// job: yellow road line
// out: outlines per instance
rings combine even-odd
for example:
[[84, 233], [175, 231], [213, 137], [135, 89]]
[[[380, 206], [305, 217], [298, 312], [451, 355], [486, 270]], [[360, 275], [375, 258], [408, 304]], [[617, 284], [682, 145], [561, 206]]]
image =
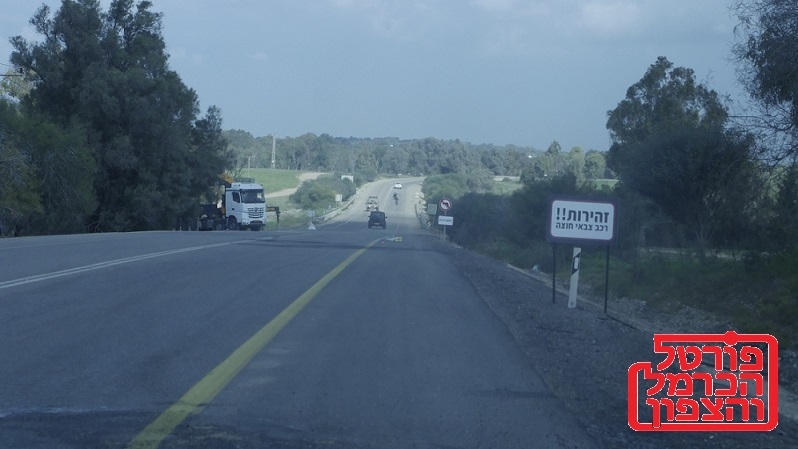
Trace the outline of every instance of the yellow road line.
[[353, 254], [337, 266], [311, 287], [231, 354], [228, 358], [213, 369], [178, 400], [145, 428], [132, 440], [128, 447], [130, 449], [156, 449], [165, 438], [190, 415], [197, 414], [221, 392], [262, 348], [266, 346], [324, 287], [350, 264], [378, 241], [379, 238]]

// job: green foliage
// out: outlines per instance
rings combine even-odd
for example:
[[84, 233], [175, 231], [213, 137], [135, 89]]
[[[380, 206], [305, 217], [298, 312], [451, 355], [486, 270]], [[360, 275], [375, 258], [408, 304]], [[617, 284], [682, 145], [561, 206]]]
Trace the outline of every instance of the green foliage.
[[93, 182], [96, 166], [86, 139], [85, 129], [79, 126], [72, 126], [65, 130], [40, 117], [33, 119], [27, 117], [19, 133], [31, 148], [38, 175], [42, 182], [40, 188], [43, 210], [31, 217], [30, 232], [40, 234], [55, 234], [77, 233], [85, 231], [88, 218], [96, 208], [96, 202]]
[[362, 185], [366, 183], [375, 181], [378, 177], [376, 169], [359, 169], [355, 171], [354, 177], [355, 183], [358, 186]]
[[242, 172], [242, 176], [254, 178], [256, 182], [262, 185], [266, 194], [277, 192], [281, 190], [296, 188], [299, 184], [299, 172], [289, 170], [258, 168], [254, 168], [250, 170]]
[[40, 185], [31, 155], [21, 147], [21, 143], [16, 132], [18, 126], [19, 119], [16, 109], [5, 100], [0, 100], [0, 235], [12, 234], [16, 236], [29, 220], [31, 216], [41, 210], [41, 198], [39, 192]]
[[523, 188], [523, 184], [519, 181], [513, 180], [509, 178], [504, 178], [500, 181], [496, 182], [494, 181], [491, 191], [499, 195], [503, 195], [508, 196], [518, 190]]
[[733, 7], [741, 23], [735, 30], [739, 40], [734, 47], [733, 52], [738, 64], [738, 71], [741, 83], [762, 109], [750, 127], [761, 135], [768, 145], [762, 145], [762, 152], [780, 161], [798, 156], [798, 148], [795, 144], [798, 124], [798, 61], [794, 52], [798, 45], [798, 4], [793, 0], [735, 0]]
[[294, 203], [299, 205], [308, 210], [322, 210], [333, 204], [334, 204], [336, 192], [331, 188], [315, 181], [305, 181], [298, 189], [296, 193], [290, 196], [290, 200]]
[[640, 144], [649, 140], [652, 133], [666, 131], [684, 126], [692, 128], [707, 128], [722, 127], [726, 122], [728, 114], [717, 93], [696, 81], [693, 69], [676, 67], [664, 57], [659, 57], [655, 63], [650, 66], [643, 78], [628, 89], [625, 99], [620, 102], [616, 108], [608, 113], [607, 127], [613, 143], [608, 154], [608, 166], [619, 173], [625, 169], [628, 164], [625, 150], [628, 145]]
[[[161, 30], [161, 15], [150, 11], [152, 3], [144, 1], [134, 6], [133, 0], [113, 0], [107, 13], [101, 12], [99, 2], [88, 0], [64, 1], [59, 11], [52, 18], [48, 6], [41, 6], [31, 22], [45, 41], [33, 44], [19, 36], [12, 39], [12, 63], [30, 75], [33, 88], [23, 101], [26, 110], [43, 116], [63, 129], [83, 129], [85, 146], [90, 149], [91, 161], [82, 152], [66, 159], [66, 167], [81, 167], [91, 170], [96, 206], [89, 224], [91, 230], [132, 230], [169, 228], [214, 182], [220, 173], [231, 166], [231, 156], [221, 135], [221, 118], [219, 110], [211, 106], [204, 117], [198, 117], [198, 101], [195, 92], [184, 85], [176, 73], [169, 70]], [[70, 173], [65, 176], [71, 181], [81, 181], [87, 174]], [[60, 151], [54, 163], [64, 160], [69, 151]], [[84, 198], [77, 198], [77, 203], [84, 205], [89, 202]]]
[[510, 198], [510, 207], [512, 211], [508, 236], [511, 240], [520, 244], [536, 241], [544, 241], [547, 232], [548, 198], [552, 195], [575, 195], [580, 194], [591, 195], [593, 191], [582, 189], [578, 186], [576, 178], [573, 174], [568, 173], [549, 179], [528, 182], [524, 188], [514, 193]]
[[65, 130], [38, 115], [20, 113], [17, 108], [4, 100], [0, 100], [0, 131], [2, 142], [2, 168], [9, 171], [0, 177], [4, 179], [1, 210], [5, 211], [0, 228], [25, 233], [66, 233], [83, 231], [88, 217], [95, 208], [93, 188], [94, 163], [85, 140], [85, 131], [76, 125]]
[[336, 194], [341, 194], [344, 202], [356, 193], [356, 186], [348, 179], [341, 179], [339, 175], [323, 175], [315, 180], [311, 180], [303, 182], [294, 194], [289, 198], [292, 202], [301, 206], [305, 209], [314, 210], [324, 210], [335, 205], [335, 200]]
[[468, 185], [466, 177], [459, 174], [445, 174], [427, 177], [423, 185], [422, 190], [428, 202], [436, 204], [444, 197], [453, 200], [461, 197], [470, 191]]
[[584, 178], [593, 180], [598, 179], [602, 179], [605, 177], [606, 163], [605, 153], [593, 150], [589, 150], [585, 155], [584, 162]]
[[636, 191], [653, 200], [674, 221], [685, 225], [693, 235], [694, 240], [701, 251], [723, 226], [738, 226], [747, 204], [751, 204], [753, 189], [740, 189], [741, 185], [752, 186], [755, 182], [751, 157], [753, 139], [748, 135], [724, 128], [728, 114], [715, 92], [696, 82], [692, 70], [675, 67], [665, 58], [660, 58], [649, 69], [641, 80], [630, 88], [625, 99], [609, 115], [607, 125], [613, 139], [608, 162], [628, 188]]
[[476, 246], [497, 240], [507, 234], [505, 227], [510, 223], [505, 219], [510, 216], [507, 197], [489, 193], [468, 193], [458, 198], [455, 225], [451, 231], [451, 238], [459, 242], [464, 242], [471, 246]]
[[458, 187], [455, 183], [460, 180], [459, 188], [468, 188], [457, 175], [441, 175], [428, 178], [424, 185], [424, 191], [428, 201], [438, 201], [443, 195], [456, 200], [454, 213], [457, 217], [451, 231], [451, 238], [464, 246], [483, 248], [496, 248], [502, 246], [501, 242], [523, 247], [545, 241], [548, 209], [548, 196], [556, 194], [564, 195], [589, 194], [596, 193], [588, 187], [578, 188], [576, 178], [573, 174], [568, 173], [549, 180], [534, 181], [508, 195], [470, 192], [458, 196], [441, 194], [445, 191], [455, 191]]
[[772, 222], [773, 239], [779, 243], [779, 245], [788, 249], [795, 249], [798, 245], [798, 163], [793, 162], [786, 170], [782, 180], [780, 184], [775, 207], [776, 212]]
[[[527, 163], [527, 155], [536, 151], [530, 148], [521, 148], [510, 145], [501, 147], [490, 145], [472, 145], [456, 140], [447, 141], [433, 138], [402, 140], [395, 138], [344, 138], [307, 133], [297, 137], [287, 137], [276, 139], [275, 160], [277, 168], [301, 171], [339, 172], [356, 175], [356, 185], [375, 180], [380, 174], [397, 175], [418, 175], [449, 173], [468, 173], [479, 166], [494, 175], [518, 176]], [[265, 168], [270, 166], [272, 140], [271, 136], [255, 137], [243, 130], [228, 130], [223, 133], [235, 158], [235, 169], [237, 177], [245, 168]]]

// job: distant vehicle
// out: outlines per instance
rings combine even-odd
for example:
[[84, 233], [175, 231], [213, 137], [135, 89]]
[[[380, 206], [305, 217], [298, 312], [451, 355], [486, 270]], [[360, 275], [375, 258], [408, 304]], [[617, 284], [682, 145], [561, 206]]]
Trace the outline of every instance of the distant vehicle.
[[368, 227], [369, 229], [373, 226], [379, 226], [386, 230], [386, 216], [384, 212], [380, 211], [372, 211], [369, 216]]
[[378, 197], [376, 196], [369, 196], [366, 203], [366, 211], [374, 211], [379, 210], [379, 204]]
[[402, 183], [395, 183], [393, 187], [395, 189], [401, 189], [403, 188]]

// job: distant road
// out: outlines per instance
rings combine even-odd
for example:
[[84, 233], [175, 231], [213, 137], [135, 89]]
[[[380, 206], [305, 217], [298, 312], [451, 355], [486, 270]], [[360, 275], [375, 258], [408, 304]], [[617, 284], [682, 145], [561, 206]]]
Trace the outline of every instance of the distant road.
[[356, 207], [315, 231], [252, 232], [247, 231], [123, 233], [0, 239], [0, 381], [0, 448], [264, 448], [465, 448], [594, 447], [536, 373], [507, 330], [451, 262], [452, 249], [419, 230], [411, 200], [420, 185], [405, 181], [398, 206], [389, 201], [392, 184], [376, 183], [368, 187], [384, 200], [389, 229], [367, 229], [365, 212]]

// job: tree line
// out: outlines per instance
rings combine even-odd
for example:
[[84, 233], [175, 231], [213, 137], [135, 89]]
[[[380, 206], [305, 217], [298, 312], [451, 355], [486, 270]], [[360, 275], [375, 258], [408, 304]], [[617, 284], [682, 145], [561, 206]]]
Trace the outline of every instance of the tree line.
[[489, 144], [474, 145], [457, 140], [440, 140], [432, 137], [421, 139], [334, 137], [327, 134], [318, 135], [309, 133], [296, 137], [282, 137], [274, 139], [270, 136], [255, 137], [245, 130], [226, 130], [223, 134], [229, 143], [231, 152], [235, 155], [237, 170], [241, 171], [245, 168], [270, 168], [273, 145], [275, 149], [275, 168], [303, 171], [338, 172], [353, 175], [368, 182], [383, 174], [416, 176], [445, 173], [468, 173], [481, 168], [494, 175], [520, 176], [531, 156], [539, 155], [540, 151], [532, 147], [520, 147], [513, 145], [500, 146]]
[[[550, 147], [540, 158], [550, 158], [545, 171], [540, 164], [529, 166], [522, 176], [524, 188], [507, 197], [478, 192], [466, 193], [458, 202], [457, 219], [450, 235], [465, 244], [482, 245], [506, 244], [523, 248], [544, 241], [547, 194], [615, 195], [621, 201], [619, 251], [632, 258], [640, 246], [691, 247], [700, 258], [714, 250], [746, 252], [751, 257], [798, 252], [798, 59], [798, 5], [788, 0], [740, 0], [733, 5], [740, 22], [733, 56], [739, 67], [740, 80], [756, 106], [755, 111], [732, 113], [730, 103], [708, 85], [697, 80], [693, 69], [677, 66], [663, 56], [656, 59], [613, 110], [608, 111], [606, 124], [612, 143], [606, 155], [606, 167], [619, 181], [613, 188], [594, 182], [573, 169], [562, 171], [558, 147]], [[428, 190], [431, 201], [436, 201], [439, 194], [434, 188]]]
[[[244, 130], [228, 130], [223, 132], [236, 159], [236, 173], [243, 173], [245, 168], [265, 168], [271, 166], [272, 149], [275, 150], [275, 168], [282, 169], [319, 171], [336, 174], [330, 180], [308, 181], [293, 198], [293, 202], [309, 209], [318, 209], [322, 205], [332, 204], [336, 193], [346, 198], [354, 193], [353, 188], [383, 175], [394, 176], [398, 175], [427, 176], [426, 186], [456, 196], [469, 192], [492, 192], [495, 185], [493, 181], [495, 177], [542, 179], [572, 172], [579, 180], [601, 178], [614, 175], [606, 169], [605, 153], [594, 150], [586, 152], [579, 146], [565, 153], [557, 141], [552, 142], [546, 151], [512, 145], [500, 146], [488, 144], [474, 145], [456, 140], [444, 140], [432, 138], [403, 140], [396, 138], [343, 138], [309, 133], [295, 138], [289, 137], [274, 139], [270, 136], [256, 137]], [[335, 181], [342, 174], [354, 175], [353, 186]]]

